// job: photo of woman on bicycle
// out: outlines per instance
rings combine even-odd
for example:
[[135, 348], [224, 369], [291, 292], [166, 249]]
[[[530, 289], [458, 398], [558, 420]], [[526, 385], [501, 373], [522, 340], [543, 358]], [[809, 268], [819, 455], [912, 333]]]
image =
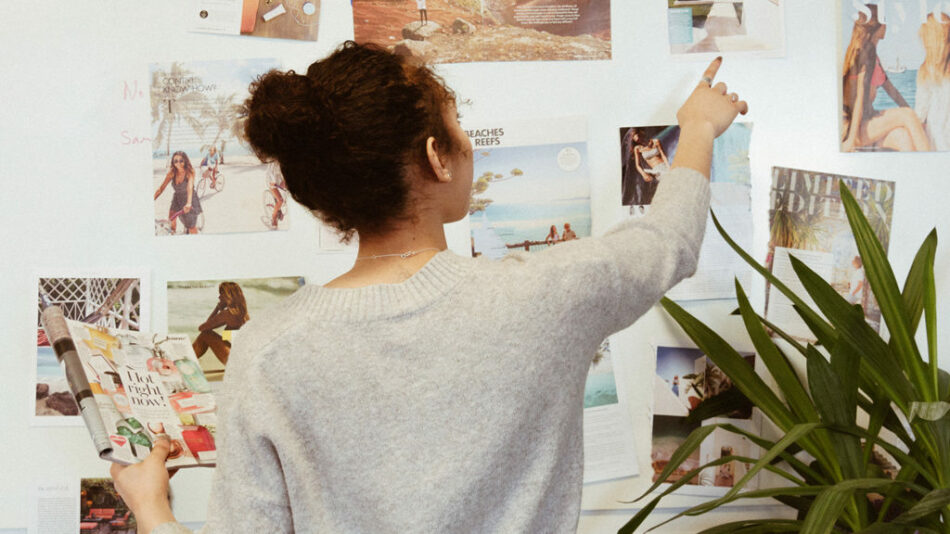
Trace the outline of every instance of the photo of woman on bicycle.
[[195, 171], [185, 151], [176, 151], [172, 156], [168, 170], [162, 183], [154, 193], [154, 200], [158, 199], [171, 182], [173, 189], [173, 195], [168, 213], [168, 219], [171, 235], [176, 233], [177, 221], [180, 217], [189, 234], [197, 234], [199, 230], [197, 226], [198, 216], [202, 212], [200, 200], [195, 191]]

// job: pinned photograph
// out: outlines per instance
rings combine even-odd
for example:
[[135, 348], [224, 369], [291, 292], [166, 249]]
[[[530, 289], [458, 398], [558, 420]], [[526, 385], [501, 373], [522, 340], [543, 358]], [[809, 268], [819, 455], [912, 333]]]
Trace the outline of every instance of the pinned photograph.
[[515, 122], [468, 129], [474, 151], [474, 180], [469, 212], [473, 255], [499, 259], [512, 251], [534, 252], [591, 235], [590, 189], [586, 139], [586, 124], [578, 120], [566, 119], [534, 122]]
[[318, 36], [320, 8], [320, 0], [198, 0], [190, 3], [188, 9], [190, 30], [198, 32], [297, 40], [316, 41]]
[[[669, 347], [659, 346], [657, 350], [656, 371], [654, 382], [654, 409], [651, 460], [655, 482], [675, 451], [686, 439], [690, 433], [702, 425], [729, 424], [752, 431], [753, 403], [735, 388], [731, 379], [700, 350], [695, 348]], [[757, 451], [745, 437], [717, 428], [687, 460], [677, 468], [668, 482], [676, 482], [691, 470], [716, 459], [727, 456], [751, 457]], [[731, 487], [749, 468], [748, 462], [732, 460], [719, 466], [706, 469], [692, 476], [687, 485]], [[727, 402], [732, 406], [733, 410], [724, 416], [695, 422], [688, 416], [706, 403]], [[751, 367], [755, 366], [755, 353], [744, 353], [743, 357]], [[681, 493], [696, 493], [688, 488]]]
[[841, 151], [950, 151], [950, 51], [946, 45], [950, 35], [950, 4], [937, 0], [878, 0], [874, 2], [847, 0], [842, 3], [841, 75], [842, 89], [840, 133]]
[[[750, 248], [752, 239], [750, 147], [752, 123], [734, 123], [721, 135], [715, 139], [710, 171], [711, 207], [720, 223], [734, 240], [745, 249]], [[621, 202], [629, 216], [639, 217], [646, 214], [664, 174], [668, 170], [678, 148], [680, 129], [675, 125], [620, 128], [621, 160]], [[725, 241], [710, 220], [707, 224], [696, 273], [673, 288], [667, 296], [675, 301], [734, 298], [734, 280], [738, 277], [742, 283], [749, 275], [750, 269]]]
[[255, 78], [280, 65], [273, 59], [238, 60], [158, 64], [151, 65], [151, 101], [155, 235], [248, 232], [283, 230], [287, 228], [286, 203], [289, 198], [277, 167], [263, 163], [255, 156], [244, 138], [243, 102], [249, 96], [248, 86]]
[[137, 331], [144, 329], [142, 282], [140, 278], [73, 277], [40, 277], [38, 283], [38, 303], [36, 319], [37, 330], [35, 423], [44, 424], [66, 423], [82, 425], [79, 415], [79, 409], [67, 382], [65, 372], [60, 364], [40, 321], [40, 312], [45, 305], [58, 305], [66, 318], [106, 327]]
[[[862, 307], [867, 322], [876, 330], [880, 329], [880, 308], [869, 287], [861, 258], [840, 198], [839, 183], [844, 179], [887, 252], [895, 199], [896, 183], [889, 181], [778, 167], [773, 167], [770, 197], [768, 253], [765, 264], [769, 271], [799, 295], [810, 305], [814, 305], [793, 269], [790, 255], [801, 261], [827, 281], [847, 300]], [[793, 303], [772, 285], [767, 283], [765, 317], [792, 337], [805, 341], [814, 342], [813, 334], [795, 310]]]
[[767, 57], [774, 57], [784, 55], [785, 42], [784, 29], [784, 0], [665, 0], [668, 4], [668, 22], [670, 50], [674, 56], [699, 56], [704, 57], [729, 53], [752, 54]]
[[355, 41], [376, 43], [400, 55], [413, 56], [430, 63], [578, 60], [609, 60], [611, 55], [610, 0], [352, 0]]
[[80, 505], [79, 533], [135, 534], [137, 527], [137, 523], [129, 508], [115, 489], [113, 478], [82, 478], [80, 484], [80, 493], [79, 497]]
[[168, 282], [167, 288], [168, 306], [168, 333], [188, 336], [205, 377], [210, 381], [222, 381], [233, 340], [242, 326], [252, 318], [297, 290], [304, 282], [302, 277], [278, 277], [274, 278], [181, 281]]

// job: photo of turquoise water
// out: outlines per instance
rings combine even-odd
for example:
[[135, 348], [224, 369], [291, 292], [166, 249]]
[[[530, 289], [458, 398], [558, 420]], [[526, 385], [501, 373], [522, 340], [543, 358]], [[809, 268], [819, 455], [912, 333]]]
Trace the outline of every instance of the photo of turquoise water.
[[[887, 76], [895, 87], [901, 94], [911, 108], [915, 107], [917, 69], [913, 70], [908, 69], [901, 73], [887, 72]], [[883, 89], [878, 89], [873, 105], [875, 109], [880, 110], [898, 107], [896, 103], [891, 98]]]
[[585, 409], [612, 404], [616, 404], [619, 402], [614, 374], [612, 371], [608, 373], [592, 373], [588, 375], [585, 387], [584, 406]]
[[37, 347], [37, 376], [39, 382], [50, 381], [57, 379], [65, 379], [65, 374], [58, 361], [52, 348], [48, 346]]
[[563, 237], [567, 223], [578, 238], [589, 236], [591, 231], [590, 190], [586, 143], [556, 143], [541, 145], [496, 148], [482, 151], [474, 166], [476, 179], [483, 176], [493, 176], [485, 191], [475, 196], [475, 200], [490, 201], [485, 209], [471, 213], [473, 247], [476, 254], [494, 258], [502, 257], [510, 250], [525, 250], [513, 245], [534, 242], [528, 250], [535, 251], [548, 247], [543, 243], [554, 225], [558, 237]]

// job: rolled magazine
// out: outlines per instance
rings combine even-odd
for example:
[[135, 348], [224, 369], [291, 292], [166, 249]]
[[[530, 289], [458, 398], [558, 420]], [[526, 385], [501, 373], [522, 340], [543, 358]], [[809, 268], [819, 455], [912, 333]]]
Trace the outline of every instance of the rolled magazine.
[[80, 407], [81, 414], [100, 457], [117, 463], [130, 464], [144, 460], [158, 435], [166, 435], [171, 443], [167, 467], [213, 466], [215, 462], [216, 403], [187, 336], [153, 334], [104, 327], [66, 319], [59, 307], [49, 306], [41, 313], [41, 320], [55, 352], [65, 368], [68, 383]]

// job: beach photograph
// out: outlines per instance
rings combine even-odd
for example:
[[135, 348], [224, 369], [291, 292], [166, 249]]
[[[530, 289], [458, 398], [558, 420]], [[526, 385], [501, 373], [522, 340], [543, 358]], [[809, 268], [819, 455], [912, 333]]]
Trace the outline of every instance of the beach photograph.
[[[66, 318], [108, 327], [139, 331], [142, 326], [142, 311], [141, 278], [75, 277], [41, 277], [38, 281], [38, 292], [48, 305], [60, 306]], [[67, 421], [80, 425], [79, 409], [66, 381], [65, 373], [52, 348], [40, 321], [40, 309], [38, 309], [36, 319], [37, 328], [36, 369], [35, 389], [36, 393], [34, 415], [40, 419], [34, 419], [46, 425]]]
[[784, 54], [784, 0], [666, 0], [668, 5], [668, 21], [670, 52], [675, 55], [713, 54], [724, 53], [756, 53], [772, 57]]
[[276, 59], [237, 60], [154, 64], [150, 67], [151, 84], [152, 156], [155, 235], [176, 235], [206, 233], [263, 232], [288, 229], [285, 206], [290, 196], [281, 188], [275, 188], [270, 166], [263, 163], [254, 155], [244, 138], [241, 107], [248, 94], [248, 86], [256, 77], [280, 66]]
[[[654, 414], [652, 426], [651, 465], [653, 469], [652, 482], [658, 480], [660, 473], [666, 468], [672, 455], [683, 443], [691, 432], [700, 427], [699, 423], [690, 423], [683, 417]], [[690, 471], [700, 465], [700, 452], [698, 447], [688, 458], [681, 463], [666, 481], [668, 483], [673, 483], [678, 481]], [[693, 476], [687, 484], [698, 485], [700, 481], [698, 476]]]
[[294, 292], [304, 284], [303, 277], [272, 277], [274, 278], [172, 281], [167, 283], [168, 315], [168, 334], [180, 334], [188, 336], [206, 378], [210, 381], [222, 381], [232, 341], [246, 322]]
[[416, 57], [428, 63], [524, 61], [609, 60], [611, 56], [610, 0], [352, 0], [355, 41], [376, 43], [397, 54]]
[[[840, 135], [842, 151], [950, 151], [950, 70], [948, 63], [950, 52], [946, 45], [950, 37], [950, 6], [936, 0], [881, 0], [866, 3], [857, 0], [842, 4], [841, 44], [842, 113]], [[856, 110], [858, 102], [864, 102], [860, 110]]]
[[472, 240], [473, 255], [499, 259], [511, 251], [535, 252], [568, 241], [589, 236], [591, 231], [590, 190], [586, 143], [558, 143], [551, 144], [484, 149], [476, 159], [474, 169], [473, 195], [469, 211]]
[[593, 408], [606, 405], [617, 404], [619, 401], [609, 340], [603, 340], [592, 362], [586, 379], [584, 401], [584, 409]]

